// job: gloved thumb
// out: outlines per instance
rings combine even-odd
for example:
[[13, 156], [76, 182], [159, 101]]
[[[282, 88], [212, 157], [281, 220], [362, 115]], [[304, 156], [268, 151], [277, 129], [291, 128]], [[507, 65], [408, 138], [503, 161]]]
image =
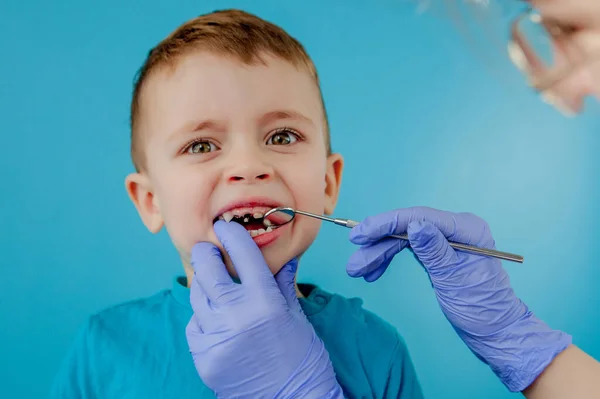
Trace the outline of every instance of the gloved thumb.
[[282, 267], [282, 269], [275, 275], [275, 279], [281, 292], [285, 298], [289, 308], [293, 311], [301, 311], [301, 309], [297, 296], [295, 279], [298, 265], [298, 259], [294, 258]]
[[407, 233], [411, 248], [420, 261], [430, 274], [435, 274], [441, 272], [458, 261], [458, 257], [454, 249], [449, 245], [448, 241], [439, 229], [432, 224], [424, 221], [415, 221], [408, 224]]

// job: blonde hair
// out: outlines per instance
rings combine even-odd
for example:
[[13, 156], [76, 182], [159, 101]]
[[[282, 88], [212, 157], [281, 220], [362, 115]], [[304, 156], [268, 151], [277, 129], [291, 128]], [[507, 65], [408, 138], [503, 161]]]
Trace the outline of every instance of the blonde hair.
[[142, 135], [139, 131], [141, 99], [141, 93], [145, 83], [153, 72], [164, 67], [173, 67], [181, 57], [194, 51], [205, 50], [220, 55], [231, 56], [248, 65], [265, 62], [260, 58], [261, 54], [267, 53], [280, 58], [309, 73], [317, 85], [323, 106], [327, 153], [331, 153], [328, 121], [317, 72], [314, 64], [301, 43], [281, 28], [252, 14], [239, 10], [230, 9], [217, 11], [194, 18], [179, 27], [150, 51], [144, 63], [136, 75], [130, 111], [131, 145], [131, 157], [137, 171], [145, 170], [147, 166], [143, 149]]

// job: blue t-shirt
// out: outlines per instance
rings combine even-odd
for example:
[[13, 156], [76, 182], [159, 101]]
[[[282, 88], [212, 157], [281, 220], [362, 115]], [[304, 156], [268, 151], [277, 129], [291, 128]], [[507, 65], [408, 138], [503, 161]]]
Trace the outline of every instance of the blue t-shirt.
[[[91, 317], [79, 334], [56, 378], [51, 394], [52, 398], [148, 399], [153, 398], [202, 399], [215, 398], [214, 393], [204, 385], [197, 373], [187, 343], [185, 331], [192, 314], [185, 277], [175, 278], [172, 289], [162, 291], [152, 296], [111, 307]], [[300, 290], [307, 297], [300, 299], [302, 308], [329, 352], [337, 377], [346, 398], [375, 398], [414, 399], [423, 397], [410, 356], [403, 340], [392, 326], [363, 308], [361, 299], [350, 299], [328, 293], [315, 286], [300, 285]]]

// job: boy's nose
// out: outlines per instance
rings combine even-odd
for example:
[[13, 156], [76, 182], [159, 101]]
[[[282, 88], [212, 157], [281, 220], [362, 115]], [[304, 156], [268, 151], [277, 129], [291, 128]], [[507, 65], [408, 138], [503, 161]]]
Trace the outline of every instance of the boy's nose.
[[249, 174], [245, 174], [233, 175], [229, 177], [229, 181], [232, 182], [243, 182], [241, 181], [251, 182], [264, 180], [268, 180], [269, 179], [271, 175], [267, 173], [260, 173], [262, 174], [255, 175]]
[[268, 181], [272, 178], [273, 174], [272, 168], [257, 160], [257, 161], [251, 163], [243, 162], [238, 163], [228, 172], [227, 181], [230, 183], [255, 183], [263, 181]]

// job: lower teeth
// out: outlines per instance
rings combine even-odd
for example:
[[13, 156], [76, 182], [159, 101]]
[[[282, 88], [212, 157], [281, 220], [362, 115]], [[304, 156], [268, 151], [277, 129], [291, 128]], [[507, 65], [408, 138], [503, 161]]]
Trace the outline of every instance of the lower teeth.
[[253, 237], [267, 233], [272, 231], [272, 229], [270, 226], [266, 228], [268, 229], [249, 230], [250, 235]]

